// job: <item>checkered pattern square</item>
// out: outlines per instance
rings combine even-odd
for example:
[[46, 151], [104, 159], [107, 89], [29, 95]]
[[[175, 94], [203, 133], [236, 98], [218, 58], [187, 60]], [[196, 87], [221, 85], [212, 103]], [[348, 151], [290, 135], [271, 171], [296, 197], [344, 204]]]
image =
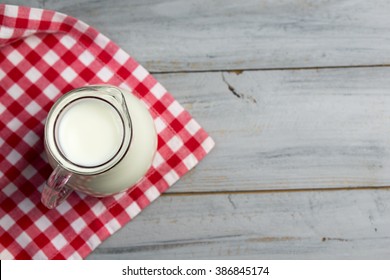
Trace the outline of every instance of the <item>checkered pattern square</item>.
[[[85, 23], [66, 15], [52, 11], [0, 4], [0, 191], [0, 259], [79, 259], [85, 257], [104, 240], [132, 219], [198, 163], [214, 147], [214, 142], [193, 118], [147, 70], [109, 39]], [[74, 192], [56, 209], [48, 210], [40, 202], [42, 187], [52, 170], [43, 151], [43, 132], [45, 119], [53, 103], [63, 94], [74, 88], [98, 83], [106, 83], [132, 90], [148, 107], [154, 119], [158, 134], [158, 150], [151, 168], [143, 179], [127, 192], [101, 199]]]

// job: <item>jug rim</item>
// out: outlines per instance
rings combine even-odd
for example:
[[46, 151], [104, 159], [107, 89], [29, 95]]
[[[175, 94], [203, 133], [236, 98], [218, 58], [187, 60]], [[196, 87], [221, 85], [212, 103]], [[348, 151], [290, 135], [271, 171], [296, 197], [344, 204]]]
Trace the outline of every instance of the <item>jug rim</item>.
[[[62, 168], [70, 172], [82, 175], [96, 175], [107, 171], [116, 166], [123, 159], [130, 147], [133, 136], [133, 130], [131, 118], [127, 108], [125, 98], [121, 89], [117, 87], [109, 85], [92, 85], [78, 88], [68, 92], [59, 98], [50, 110], [46, 120], [45, 129], [45, 143], [51, 156], [55, 159]], [[85, 98], [91, 98], [105, 102], [114, 108], [120, 118], [122, 125], [123, 132], [122, 140], [118, 149], [112, 157], [100, 164], [92, 166], [82, 165], [73, 161], [65, 156], [59, 145], [56, 133], [58, 122], [61, 116], [65, 112], [67, 108], [71, 108], [72, 103]]]

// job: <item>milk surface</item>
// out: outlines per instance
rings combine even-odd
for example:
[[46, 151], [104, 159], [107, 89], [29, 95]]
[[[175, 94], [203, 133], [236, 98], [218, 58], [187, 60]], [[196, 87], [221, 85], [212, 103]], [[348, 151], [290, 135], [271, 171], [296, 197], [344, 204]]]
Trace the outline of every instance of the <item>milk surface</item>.
[[105, 163], [115, 156], [119, 150], [123, 139], [123, 127], [121, 118], [117, 111], [108, 103], [102, 100], [95, 98], [82, 98], [68, 105], [58, 119], [56, 127], [56, 138], [58, 146], [67, 159], [75, 164], [87, 167], [98, 166]]

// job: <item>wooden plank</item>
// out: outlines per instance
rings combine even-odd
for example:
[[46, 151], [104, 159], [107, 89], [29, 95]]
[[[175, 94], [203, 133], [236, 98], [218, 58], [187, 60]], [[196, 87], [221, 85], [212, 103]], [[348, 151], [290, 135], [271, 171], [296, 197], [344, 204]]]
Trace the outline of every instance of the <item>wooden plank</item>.
[[4, 1], [0, 4], [9, 4], [13, 5], [28, 6], [38, 8], [44, 8], [44, 4], [45, 0], [10, 0], [6, 2]]
[[[375, 1], [375, 5], [371, 1], [338, 0], [318, 1], [314, 0], [272, 1], [249, 0], [244, 2], [232, 0], [191, 0], [182, 2], [171, 0], [142, 0], [134, 1], [120, 0], [116, 1], [76, 0], [61, 1], [55, 0], [29, 2], [34, 6], [38, 2], [43, 7], [60, 11], [78, 18], [97, 28], [116, 42], [133, 56], [150, 71], [186, 71], [220, 69], [245, 69], [356, 65], [390, 64], [390, 58], [384, 54], [390, 52], [390, 16], [390, 2], [385, 0]], [[28, 2], [15, 0], [10, 2], [28, 5]]]
[[390, 67], [377, 68], [341, 69], [286, 71], [248, 71], [240, 74], [223, 72], [158, 75], [156, 76], [192, 114], [216, 141], [216, 147], [200, 165], [181, 180], [169, 191], [176, 192], [193, 192], [262, 190], [316, 188], [340, 188], [370, 186], [390, 186]]
[[390, 243], [390, 208], [387, 202], [390, 200], [390, 190], [361, 190], [359, 191], [326, 191], [269, 193], [174, 196], [163, 196], [144, 211], [133, 221], [107, 240], [90, 255], [89, 259], [243, 259], [249, 258], [259, 259], [388, 259], [390, 255], [389, 249]]

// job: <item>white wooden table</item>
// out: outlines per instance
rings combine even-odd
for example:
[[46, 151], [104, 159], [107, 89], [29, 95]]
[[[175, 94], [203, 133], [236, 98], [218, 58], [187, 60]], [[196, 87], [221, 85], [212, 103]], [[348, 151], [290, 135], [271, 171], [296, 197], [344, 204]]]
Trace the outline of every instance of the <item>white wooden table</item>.
[[134, 57], [152, 73], [204, 127], [216, 141], [216, 147], [206, 159], [130, 223], [106, 241], [90, 255], [88, 259], [302, 259], [331, 259], [390, 258], [390, 78], [390, 1], [333, 0], [247, 1], [221, 0], [153, 1], [54, 0], [30, 1], [12, 1], [12, 3], [57, 10], [78, 18], [97, 28]]

